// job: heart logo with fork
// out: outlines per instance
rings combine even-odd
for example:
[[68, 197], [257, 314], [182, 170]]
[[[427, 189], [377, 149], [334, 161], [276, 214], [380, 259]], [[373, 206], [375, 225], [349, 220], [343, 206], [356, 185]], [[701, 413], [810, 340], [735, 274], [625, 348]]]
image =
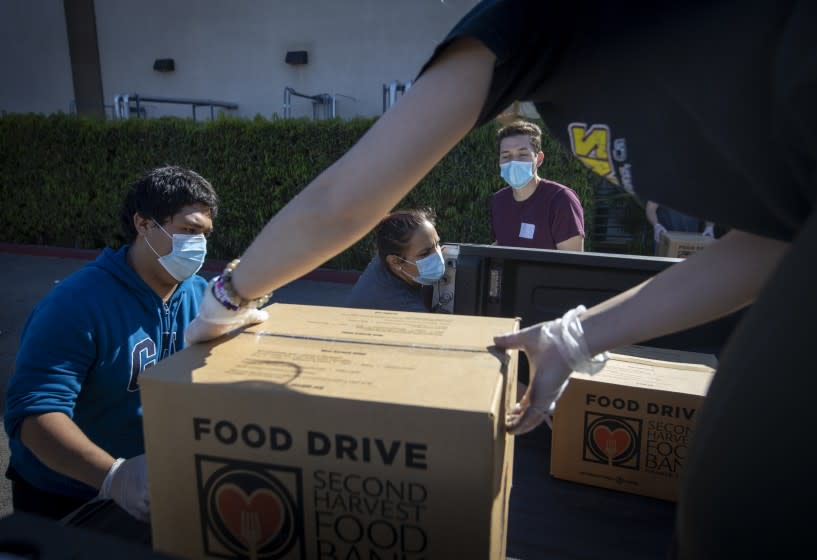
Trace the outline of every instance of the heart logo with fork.
[[585, 415], [585, 425], [583, 441], [583, 460], [628, 469], [639, 469], [640, 459], [640, 441], [642, 430], [642, 421], [637, 418], [631, 418], [606, 414], [599, 414], [587, 411]]
[[603, 452], [610, 461], [615, 460], [629, 448], [631, 444], [631, 437], [629, 433], [622, 428], [610, 429], [607, 426], [601, 425], [595, 428], [593, 435], [596, 444]]
[[256, 489], [249, 496], [235, 484], [227, 483], [218, 489], [215, 497], [218, 510], [224, 523], [236, 539], [245, 544], [251, 555], [269, 543], [281, 532], [284, 522], [286, 511], [278, 496], [268, 489], [262, 488]]

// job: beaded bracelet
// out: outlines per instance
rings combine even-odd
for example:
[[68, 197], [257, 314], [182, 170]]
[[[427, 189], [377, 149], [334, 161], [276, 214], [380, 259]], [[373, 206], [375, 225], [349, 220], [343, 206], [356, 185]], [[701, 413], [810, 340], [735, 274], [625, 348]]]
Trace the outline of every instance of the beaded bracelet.
[[249, 307], [261, 308], [270, 300], [272, 293], [267, 294], [255, 299], [244, 299], [237, 293], [232, 284], [232, 275], [240, 260], [236, 259], [229, 263], [221, 274], [214, 279], [211, 291], [216, 300], [226, 308], [232, 311], [236, 311], [242, 308]]

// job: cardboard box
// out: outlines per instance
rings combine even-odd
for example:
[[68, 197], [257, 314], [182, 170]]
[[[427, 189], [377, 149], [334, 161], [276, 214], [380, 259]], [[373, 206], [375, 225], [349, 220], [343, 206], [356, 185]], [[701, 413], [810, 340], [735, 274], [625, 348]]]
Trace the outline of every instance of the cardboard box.
[[141, 385], [150, 494], [153, 545], [157, 550], [191, 558], [393, 558], [404, 559], [435, 558], [504, 559], [514, 440], [504, 431], [504, 419], [516, 382], [516, 356], [498, 356], [486, 350], [495, 334], [518, 328], [518, 320], [276, 304], [269, 307], [270, 320], [219, 343], [197, 345], [171, 356], [143, 374]]
[[557, 478], [669, 500], [677, 500], [680, 480], [686, 459], [687, 448], [694, 433], [695, 421], [714, 373], [716, 358], [711, 355], [634, 346], [621, 349], [612, 355], [604, 369], [594, 376], [574, 373], [556, 409], [553, 421], [551, 464], [551, 474]]
[[662, 233], [659, 241], [658, 256], [677, 258], [685, 258], [692, 254], [702, 250], [715, 239], [696, 233], [673, 231], [667, 231]]

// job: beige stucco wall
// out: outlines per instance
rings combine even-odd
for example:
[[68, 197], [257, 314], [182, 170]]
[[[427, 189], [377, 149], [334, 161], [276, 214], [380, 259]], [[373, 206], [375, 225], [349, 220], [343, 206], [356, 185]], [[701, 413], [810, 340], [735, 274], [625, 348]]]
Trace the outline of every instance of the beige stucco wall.
[[[239, 103], [238, 116], [282, 114], [284, 88], [288, 86], [307, 94], [343, 94], [357, 100], [338, 97], [337, 112], [342, 117], [379, 115], [382, 111], [382, 84], [412, 80], [421, 65], [448, 31], [478, 0], [170, 0], [96, 0], [95, 8], [104, 102], [110, 106], [116, 94], [131, 93], [163, 97], [206, 98]], [[43, 112], [68, 111], [74, 96], [62, 0], [7, 0], [0, 3], [0, 110], [11, 112]], [[190, 116], [191, 108], [147, 103], [149, 116], [172, 114]], [[289, 66], [284, 61], [287, 50], [308, 50], [309, 61], [306, 66]], [[312, 116], [312, 105], [309, 100], [292, 98], [292, 116]], [[177, 69], [172, 73], [159, 73], [152, 69], [155, 58], [173, 58]], [[206, 117], [210, 111], [199, 109], [199, 116]]]
[[[284, 88], [288, 86], [307, 94], [341, 94], [357, 98], [357, 102], [338, 97], [338, 116], [375, 115], [382, 113], [382, 84], [410, 80], [446, 33], [477, 0], [290, 0], [142, 0], [136, 3], [126, 0], [96, 0], [99, 45], [105, 103], [111, 103], [115, 93], [137, 93], [145, 95], [202, 98], [238, 102], [240, 116], [282, 114]], [[309, 59], [307, 66], [289, 66], [284, 61], [287, 50], [307, 50]], [[155, 58], [174, 58], [176, 71], [165, 75], [152, 69]], [[293, 97], [292, 116], [312, 115], [311, 101]], [[189, 107], [148, 106], [148, 114], [190, 114]]]
[[71, 102], [74, 96], [64, 10], [62, 0], [2, 0], [0, 4], [0, 110], [12, 113], [69, 111]]

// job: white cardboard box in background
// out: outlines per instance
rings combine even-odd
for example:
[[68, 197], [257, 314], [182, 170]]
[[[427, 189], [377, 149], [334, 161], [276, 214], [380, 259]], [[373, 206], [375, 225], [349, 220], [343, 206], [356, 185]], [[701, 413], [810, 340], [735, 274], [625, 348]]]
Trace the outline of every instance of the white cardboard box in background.
[[658, 247], [658, 256], [677, 258], [685, 258], [693, 254], [702, 250], [715, 240], [713, 238], [696, 233], [672, 231], [666, 231], [661, 234]]

